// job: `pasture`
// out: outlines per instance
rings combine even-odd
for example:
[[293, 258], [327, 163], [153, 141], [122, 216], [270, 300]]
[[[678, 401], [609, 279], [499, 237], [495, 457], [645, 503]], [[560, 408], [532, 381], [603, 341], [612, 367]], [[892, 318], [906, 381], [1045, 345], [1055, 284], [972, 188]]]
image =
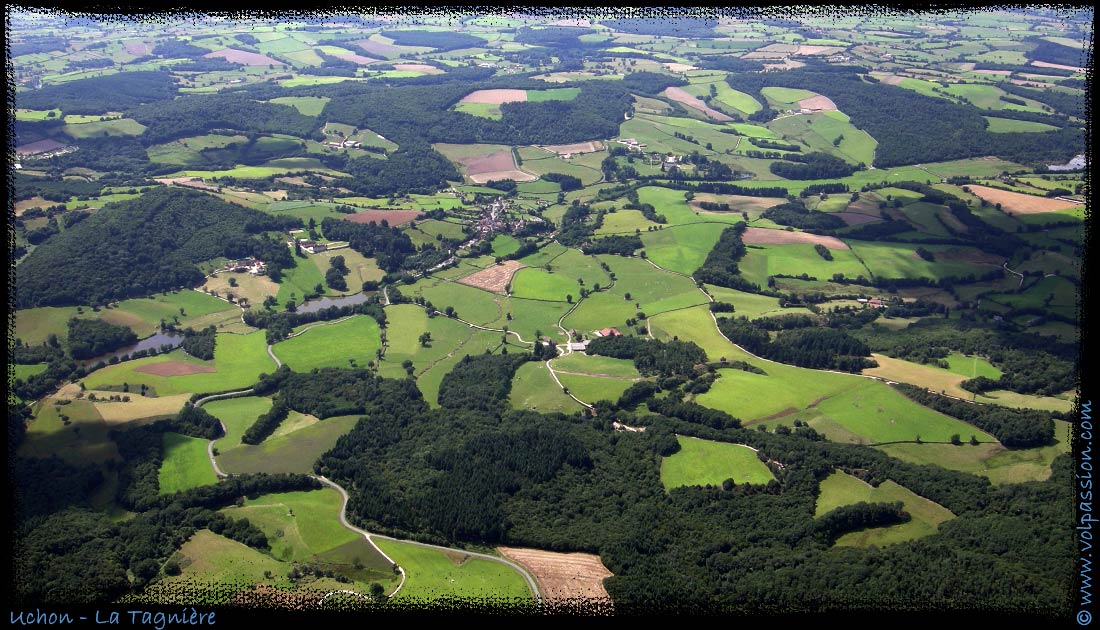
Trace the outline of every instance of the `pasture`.
[[161, 467], [158, 474], [160, 494], [169, 494], [197, 487], [216, 483], [217, 479], [209, 460], [207, 450], [208, 440], [167, 432], [163, 436], [163, 454]]
[[551, 367], [557, 372], [573, 372], [590, 375], [599, 375], [632, 379], [639, 378], [640, 374], [635, 367], [632, 360], [620, 359], [597, 355], [588, 355], [578, 352], [568, 354], [551, 360]]
[[104, 137], [127, 136], [134, 136], [141, 135], [147, 128], [133, 119], [121, 118], [117, 119], [64, 125], [62, 129], [65, 134], [74, 139], [82, 139]]
[[661, 482], [667, 490], [684, 486], [719, 486], [729, 477], [737, 484], [765, 484], [775, 478], [772, 472], [758, 457], [755, 449], [739, 444], [719, 442], [684, 436], [676, 436], [681, 449], [670, 456], [662, 458], [660, 469]]
[[892, 526], [872, 528], [846, 533], [836, 540], [836, 546], [866, 547], [871, 545], [882, 546], [912, 540], [933, 534], [937, 531], [939, 524], [955, 517], [949, 510], [891, 481], [887, 480], [877, 487], [873, 487], [858, 479], [839, 471], [835, 472], [820, 483], [820, 490], [815, 515], [819, 517], [839, 507], [860, 502], [878, 503], [883, 502], [890, 503], [899, 501], [903, 503], [903, 509], [912, 516], [909, 522]]
[[405, 584], [396, 597], [399, 601], [403, 599], [421, 602], [448, 597], [465, 599], [478, 598], [528, 599], [533, 596], [523, 577], [511, 567], [499, 562], [469, 556], [458, 551], [445, 551], [410, 543], [376, 537], [375, 543], [404, 570], [407, 576]]
[[267, 397], [248, 396], [244, 397], [212, 401], [204, 405], [203, 409], [220, 420], [225, 428], [225, 436], [219, 439], [215, 443], [216, 448], [222, 452], [228, 451], [242, 445], [241, 438], [245, 432], [257, 419], [261, 415], [268, 412], [272, 406], [272, 400]]
[[272, 349], [277, 357], [297, 372], [308, 372], [314, 368], [329, 367], [347, 367], [351, 365], [365, 366], [368, 362], [376, 360], [375, 352], [381, 348], [380, 331], [377, 321], [366, 315], [356, 315], [347, 320], [336, 323], [320, 324], [291, 338], [274, 345]]
[[529, 410], [548, 413], [559, 412], [570, 414], [580, 411], [583, 407], [562, 391], [553, 379], [543, 362], [527, 362], [520, 366], [513, 379], [510, 400], [512, 408]]
[[1070, 422], [1055, 420], [1055, 440], [1053, 444], [1027, 449], [1008, 449], [999, 444], [981, 444], [974, 446], [965, 443], [959, 446], [948, 444], [893, 444], [875, 447], [886, 453], [903, 461], [921, 465], [933, 465], [987, 477], [995, 485], [1047, 480], [1051, 474], [1051, 464], [1056, 457], [1071, 452]]
[[[46, 398], [43, 404], [35, 406], [32, 418], [27, 425], [26, 435], [16, 454], [26, 457], [47, 458], [56, 455], [69, 464], [81, 465], [92, 463], [104, 463], [110, 460], [117, 461], [121, 459], [116, 446], [109, 436], [110, 426], [106, 424], [92, 402], [82, 399], [74, 400], [64, 405], [55, 404], [58, 399]], [[68, 418], [67, 424], [61, 416]]]
[[[313, 463], [334, 446], [339, 438], [352, 430], [359, 419], [358, 415], [331, 417], [298, 429], [290, 433], [270, 437], [258, 445], [241, 445], [231, 448], [216, 445], [219, 450], [216, 460], [223, 471], [232, 474], [263, 473], [273, 474], [286, 473], [313, 474]], [[234, 438], [239, 440], [239, 434]]]
[[[103, 389], [108, 386], [129, 385], [131, 389], [137, 389], [144, 383], [160, 396], [184, 393], [219, 391], [248, 387], [255, 383], [260, 373], [272, 373], [276, 367], [267, 354], [264, 331], [255, 331], [248, 334], [217, 333], [214, 362], [199, 361], [179, 350], [164, 354], [118, 363], [90, 373], [83, 381], [88, 389]], [[170, 361], [178, 361], [199, 365], [213, 365], [215, 372], [173, 376], [160, 376], [138, 371], [142, 366]]]
[[270, 101], [271, 103], [280, 104], [291, 106], [298, 110], [301, 114], [308, 116], [318, 116], [321, 112], [326, 104], [330, 99], [327, 97], [278, 97]]
[[600, 400], [605, 400], [613, 402], [617, 401], [624, 391], [633, 384], [633, 380], [628, 378], [574, 374], [569, 374], [558, 372], [557, 376], [562, 385], [573, 395], [581, 400], [590, 404]]

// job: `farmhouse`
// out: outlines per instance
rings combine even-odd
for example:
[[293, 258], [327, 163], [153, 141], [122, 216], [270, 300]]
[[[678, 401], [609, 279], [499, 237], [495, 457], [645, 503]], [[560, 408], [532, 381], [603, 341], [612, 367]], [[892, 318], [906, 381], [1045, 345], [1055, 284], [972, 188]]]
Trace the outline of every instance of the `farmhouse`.
[[618, 336], [622, 336], [622, 333], [616, 328], [605, 328], [595, 332], [596, 336], [601, 337]]
[[299, 239], [295, 240], [288, 240], [287, 243], [288, 247], [295, 247], [295, 241], [302, 250], [312, 254], [320, 253], [328, 250], [329, 246], [326, 244], [304, 239]]

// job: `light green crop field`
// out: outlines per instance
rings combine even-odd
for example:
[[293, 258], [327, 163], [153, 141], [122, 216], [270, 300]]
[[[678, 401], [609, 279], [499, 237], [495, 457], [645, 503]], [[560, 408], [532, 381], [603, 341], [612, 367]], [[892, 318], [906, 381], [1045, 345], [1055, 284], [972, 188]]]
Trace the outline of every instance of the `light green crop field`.
[[608, 377], [558, 373], [558, 377], [563, 386], [572, 394], [581, 400], [591, 404], [600, 400], [605, 400], [613, 402], [617, 401], [624, 391], [633, 384], [633, 380], [625, 378]]
[[381, 346], [379, 325], [372, 317], [365, 315], [356, 315], [350, 319], [338, 323], [321, 325], [274, 345], [273, 350], [277, 357], [297, 372], [307, 372], [314, 368], [329, 367], [349, 367], [354, 360], [361, 367], [376, 359], [375, 353]]
[[779, 304], [779, 299], [763, 295], [748, 293], [714, 285], [704, 285], [716, 301], [733, 304], [735, 308], [734, 316], [744, 316], [750, 319], [779, 315], [796, 314], [811, 314], [809, 310], [803, 307], [782, 308]]
[[657, 228], [659, 224], [649, 221], [637, 210], [618, 209], [613, 213], [605, 214], [601, 227], [596, 230], [595, 235], [600, 236], [611, 234], [631, 234], [637, 231], [645, 232], [652, 228]]
[[[46, 404], [35, 406], [33, 418], [27, 425], [26, 437], [17, 452], [20, 456], [40, 458], [46, 458], [56, 455], [70, 464], [81, 465], [121, 459], [115, 443], [109, 436], [110, 426], [104, 421], [94, 405], [86, 400], [76, 400], [67, 405], [56, 406], [46, 399]], [[70, 423], [67, 427], [61, 418], [61, 413], [68, 417]]]
[[835, 441], [869, 444], [899, 441], [914, 441], [918, 439], [929, 442], [949, 442], [952, 435], [966, 436], [975, 435], [979, 442], [996, 442], [995, 438], [971, 425], [921, 406], [881, 382], [865, 380], [862, 385], [820, 402], [815, 408], [822, 416], [809, 421], [810, 426]]
[[96, 137], [131, 136], [141, 135], [147, 127], [132, 119], [124, 118], [119, 119], [63, 125], [63, 133], [75, 139], [83, 139]]
[[924, 465], [933, 465], [987, 477], [995, 485], [1047, 480], [1050, 476], [1052, 461], [1060, 455], [1069, 453], [1071, 449], [1070, 422], [1055, 420], [1055, 442], [1050, 445], [1027, 449], [1007, 449], [999, 444], [980, 444], [974, 447], [967, 443], [969, 436], [962, 435], [963, 444], [959, 446], [948, 444], [895, 444], [876, 447], [891, 456], [907, 462]]
[[298, 110], [301, 114], [309, 116], [318, 116], [321, 112], [326, 104], [330, 99], [327, 97], [281, 97], [270, 100], [273, 103], [291, 106]]
[[[923, 167], [933, 174], [942, 178], [946, 178], [956, 175], [967, 175], [973, 177], [997, 177], [1003, 172], [1027, 171], [1027, 166], [1001, 159], [970, 158], [960, 160], [924, 164]], [[914, 178], [914, 181], [924, 181], [928, 179], [927, 174]]]
[[[854, 164], [860, 163], [871, 164], [873, 160], [877, 142], [866, 133], [845, 120], [821, 113], [786, 117], [770, 122], [769, 127], [788, 141], [793, 141], [805, 145], [808, 151], [819, 151], [834, 154]], [[833, 144], [837, 138], [841, 138], [839, 146]]]
[[820, 256], [811, 244], [795, 244], [773, 245], [748, 245], [747, 254], [738, 264], [745, 279], [765, 287], [769, 275], [783, 274], [797, 276], [805, 273], [820, 280], [830, 280], [834, 274], [840, 273], [850, 278], [870, 276], [866, 268], [851, 250], [830, 250], [833, 260], [828, 262]]
[[200, 329], [212, 324], [216, 325], [240, 318], [238, 307], [200, 291], [181, 290], [173, 293], [158, 294], [148, 298], [141, 298], [122, 301], [115, 308], [99, 311], [100, 319], [118, 325], [126, 325], [132, 329], [141, 337], [148, 336], [159, 330], [161, 320], [171, 323], [178, 319], [178, 326]]
[[570, 274], [571, 270], [564, 268], [557, 272], [548, 272], [543, 269], [533, 268], [526, 268], [518, 271], [514, 276], [512, 282], [513, 295], [520, 298], [537, 299], [555, 301], [566, 301], [567, 296], [571, 296], [574, 302], [579, 299], [581, 286], [577, 283], [577, 279]]
[[1002, 101], [1001, 97], [1005, 95], [1004, 91], [992, 85], [968, 84], [952, 84], [943, 88], [943, 91], [949, 94], [966, 98], [977, 107], [981, 109], [1002, 110], [1017, 110], [1037, 112], [1042, 112], [1042, 105], [1031, 99], [1022, 99], [1029, 104], [1023, 106]]
[[97, 318], [97, 314], [87, 307], [83, 308], [83, 313], [78, 314], [77, 307], [38, 307], [16, 311], [15, 316], [16, 327], [14, 335], [22, 341], [31, 345], [39, 345], [47, 341], [50, 334], [54, 334], [60, 339], [67, 337], [68, 327], [68, 320], [74, 317], [85, 319]]
[[771, 87], [761, 88], [761, 94], [774, 103], [782, 105], [792, 105], [799, 101], [817, 96], [817, 94], [808, 90], [793, 88]]
[[[327, 487], [319, 490], [269, 494], [253, 499], [246, 499], [243, 505], [224, 508], [221, 512], [235, 519], [246, 518], [266, 534], [271, 545], [271, 555], [279, 560], [303, 562], [312, 560], [314, 556], [324, 553], [360, 538], [360, 535], [342, 526], [338, 518], [342, 501], [341, 497], [336, 490]], [[376, 568], [388, 568], [389, 564], [380, 554], [375, 553], [372, 557], [360, 559], [365, 563]]]
[[968, 378], [974, 378], [980, 376], [984, 376], [996, 380], [1002, 376], [1002, 371], [989, 363], [986, 359], [975, 356], [967, 356], [960, 353], [952, 353], [946, 359], [950, 371], [960, 374]]
[[1001, 259], [971, 247], [961, 247], [946, 245], [925, 245], [924, 247], [933, 253], [935, 260], [931, 262], [925, 260], [914, 254], [911, 246], [895, 243], [848, 240], [848, 243], [852, 250], [875, 276], [889, 278], [910, 278], [923, 277], [931, 279], [937, 279], [950, 276], [959, 277], [970, 275], [979, 275], [1000, 265]]
[[24, 365], [13, 365], [14, 377], [17, 379], [25, 380], [31, 376], [45, 371], [48, 366], [47, 362], [38, 364]]
[[886, 527], [871, 528], [844, 534], [836, 542], [836, 546], [848, 546], [865, 547], [873, 545], [881, 546], [915, 539], [930, 535], [936, 532], [940, 523], [954, 518], [954, 514], [945, 508], [912, 492], [906, 488], [888, 480], [875, 488], [856, 478], [837, 471], [820, 483], [820, 493], [816, 509], [816, 516], [821, 516], [838, 507], [861, 502], [903, 502], [903, 509], [912, 516], [910, 522]]
[[[16, 119], [22, 121], [42, 121], [61, 117], [61, 109], [43, 110], [16, 109]], [[52, 112], [53, 116], [49, 116]]]
[[359, 420], [359, 415], [331, 417], [300, 428], [291, 433], [270, 437], [258, 445], [243, 444], [233, 448], [218, 447], [220, 453], [215, 457], [223, 472], [234, 474], [259, 473], [293, 473], [312, 474], [314, 462], [334, 446], [339, 438], [350, 431]]
[[455, 111], [493, 120], [502, 120], [502, 113], [499, 105], [487, 103], [481, 103], [459, 102], [454, 107]]
[[[723, 357], [729, 360], [749, 360], [752, 356], [728, 341], [719, 331], [706, 304], [696, 306], [655, 316], [649, 323], [654, 337], [665, 341], [675, 338], [684, 341], [692, 341], [704, 349], [709, 361], [718, 361]], [[761, 361], [760, 366], [767, 370], [771, 363]]]
[[728, 127], [736, 130], [739, 134], [750, 137], [765, 138], [776, 138], [776, 133], [767, 127], [744, 123], [729, 123]]
[[987, 131], [994, 133], [1027, 132], [1045, 132], [1057, 130], [1057, 127], [1041, 123], [1000, 118], [988, 116], [984, 118], [988, 121]]
[[203, 409], [220, 420], [224, 425], [226, 435], [215, 442], [215, 447], [220, 451], [227, 451], [242, 445], [241, 437], [260, 415], [268, 412], [272, 406], [272, 399], [265, 397], [245, 397], [211, 401], [203, 406]]
[[553, 100], [574, 100], [580, 93], [580, 88], [554, 88], [546, 90], [527, 90], [527, 98], [529, 102], [541, 102]]
[[993, 390], [975, 398], [976, 402], [983, 402], [989, 404], [996, 404], [1008, 407], [1026, 409], [1033, 409], [1049, 411], [1060, 411], [1066, 414], [1072, 410], [1072, 400], [1064, 398], [1023, 394], [1006, 390]]
[[527, 362], [520, 366], [513, 379], [510, 396], [511, 406], [516, 409], [525, 409], [542, 412], [553, 412], [574, 413], [581, 410], [582, 406], [565, 394], [553, 379], [544, 362]]
[[720, 486], [725, 479], [732, 478], [736, 484], [765, 484], [775, 477], [765, 464], [758, 459], [756, 451], [744, 445], [705, 440], [691, 437], [676, 436], [681, 449], [669, 457], [662, 458], [660, 470], [661, 481], [666, 490], [684, 486], [700, 486], [709, 485]]
[[396, 598], [417, 601], [428, 601], [445, 597], [460, 598], [501, 598], [511, 600], [518, 598], [528, 600], [533, 596], [523, 577], [517, 572], [505, 564], [487, 559], [472, 557], [457, 551], [444, 551], [399, 541], [377, 538], [375, 543], [406, 572], [406, 582]]
[[237, 166], [233, 169], [216, 171], [202, 170], [185, 170], [174, 176], [188, 176], [205, 178], [232, 177], [240, 179], [260, 179], [275, 175], [280, 175], [302, 171], [306, 171], [338, 177], [347, 177], [346, 173], [327, 168], [317, 158], [300, 157], [274, 159], [261, 166]]
[[701, 266], [726, 226], [721, 224], [698, 224], [669, 227], [658, 231], [641, 233], [641, 237], [647, 257], [662, 268], [690, 275]]
[[506, 256], [518, 250], [520, 246], [520, 241], [510, 235], [502, 234], [495, 237], [492, 242], [492, 252], [493, 256]]
[[632, 360], [614, 358], [596, 355], [588, 355], [578, 352], [574, 352], [552, 360], [550, 365], [557, 371], [563, 371], [594, 375], [601, 375], [634, 379], [639, 378], [640, 375]]
[[163, 458], [158, 477], [161, 494], [169, 494], [197, 487], [216, 483], [217, 479], [209, 460], [207, 450], [208, 440], [168, 432], [163, 434]]
[[[245, 335], [222, 333], [217, 334], [214, 362], [199, 361], [187, 355], [181, 350], [107, 366], [88, 375], [83, 381], [88, 389], [100, 389], [104, 386], [129, 384], [132, 388], [144, 384], [150, 387], [159, 395], [216, 391], [223, 391], [250, 386], [255, 383], [260, 373], [272, 373], [276, 367], [266, 352], [266, 340], [264, 331], [256, 331]], [[162, 362], [177, 361], [199, 365], [212, 365], [217, 370], [212, 373], [201, 373], [167, 377], [135, 371], [141, 366]]]

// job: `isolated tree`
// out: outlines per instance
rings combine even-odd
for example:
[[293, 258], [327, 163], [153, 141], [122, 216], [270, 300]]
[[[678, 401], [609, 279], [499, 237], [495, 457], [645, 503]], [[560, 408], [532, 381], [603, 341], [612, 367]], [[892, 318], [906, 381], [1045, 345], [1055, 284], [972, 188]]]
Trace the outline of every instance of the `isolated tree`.
[[431, 333], [426, 331], [419, 336], [419, 342], [422, 347], [428, 347], [432, 339], [431, 337]]

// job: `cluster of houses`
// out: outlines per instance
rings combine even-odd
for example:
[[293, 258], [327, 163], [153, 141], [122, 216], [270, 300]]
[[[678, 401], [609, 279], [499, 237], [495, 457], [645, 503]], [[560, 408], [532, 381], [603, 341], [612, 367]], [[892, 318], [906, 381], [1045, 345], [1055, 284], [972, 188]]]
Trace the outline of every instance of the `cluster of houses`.
[[328, 147], [335, 148], [361, 148], [362, 145], [360, 141], [344, 140], [341, 142], [337, 142], [331, 141], [323, 143]]
[[626, 145], [628, 149], [633, 151], [644, 152], [647, 146], [648, 145], [639, 143], [636, 139], [630, 138], [624, 138], [615, 141], [620, 144]]
[[[596, 331], [591, 331], [594, 338], [622, 336], [622, 333], [615, 327], [601, 329]], [[568, 348], [572, 351], [585, 352], [591, 340], [588, 338], [583, 340], [569, 343]], [[576, 331], [574, 330], [570, 332], [576, 339]]]
[[246, 272], [255, 275], [266, 275], [266, 264], [254, 257], [248, 257], [242, 259], [229, 261], [223, 268], [224, 271], [242, 273]]
[[294, 248], [296, 243], [301, 250], [311, 254], [316, 254], [327, 251], [329, 248], [327, 244], [307, 239], [291, 239], [287, 241], [288, 247]]
[[881, 299], [875, 298], [868, 299], [864, 298], [858, 298], [857, 302], [876, 309], [886, 308], [887, 306]]

